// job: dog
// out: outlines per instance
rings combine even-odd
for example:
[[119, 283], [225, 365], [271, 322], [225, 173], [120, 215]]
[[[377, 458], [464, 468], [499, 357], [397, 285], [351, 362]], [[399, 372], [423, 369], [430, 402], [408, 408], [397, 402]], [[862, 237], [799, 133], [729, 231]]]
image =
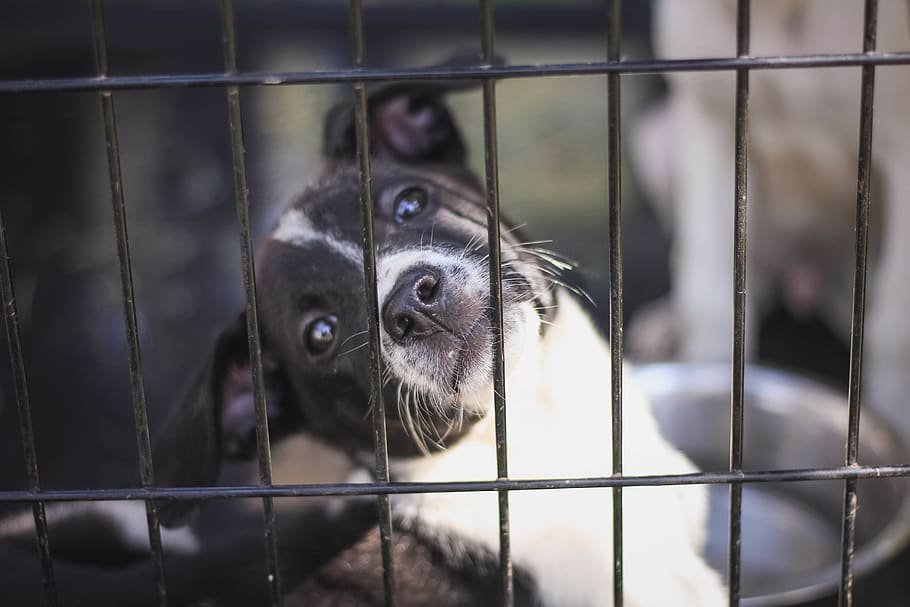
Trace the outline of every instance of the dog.
[[[371, 89], [368, 100], [384, 397], [391, 472], [396, 481], [470, 481], [496, 479], [496, 444], [492, 411], [492, 339], [487, 234], [488, 212], [480, 180], [468, 169], [466, 145], [444, 100], [447, 94], [477, 85], [467, 81], [388, 84]], [[371, 461], [373, 443], [360, 218], [360, 187], [352, 104], [342, 102], [327, 114], [324, 132], [325, 171], [284, 212], [257, 255], [257, 285], [267, 409], [272, 437], [302, 431], [349, 452], [356, 461]], [[525, 243], [512, 223], [502, 222], [502, 279], [510, 478], [606, 476], [610, 472], [609, 348], [573, 295], [553, 278], [563, 264], [551, 253]], [[391, 497], [398, 599], [404, 605], [485, 605], [498, 603], [498, 522], [496, 494], [488, 492], [399, 495]], [[612, 605], [612, 493], [609, 489], [518, 491], [510, 493], [511, 547], [516, 570], [516, 605]], [[624, 590], [628, 605], [722, 605], [727, 599], [720, 578], [698, 554], [705, 536], [706, 491], [703, 486], [624, 489]], [[162, 485], [197, 485], [214, 483], [221, 459], [252, 456], [255, 421], [245, 316], [241, 317], [217, 338], [211, 356], [155, 446], [156, 476]], [[326, 564], [341, 564], [342, 578], [325, 585], [322, 573], [285, 586], [287, 601], [311, 604], [382, 604], [382, 589], [376, 527]], [[624, 470], [627, 474], [688, 473], [696, 467], [660, 435], [646, 399], [624, 372]], [[186, 501], [160, 502], [163, 524], [185, 524], [195, 507]], [[351, 588], [362, 594], [349, 603]]]
[[[370, 91], [368, 116], [372, 159], [383, 387], [392, 475], [398, 481], [495, 480], [496, 446], [492, 408], [492, 316], [490, 312], [486, 201], [479, 180], [468, 170], [466, 145], [443, 98], [473, 83], [439, 81], [385, 85]], [[257, 256], [259, 315], [269, 425], [276, 433], [307, 432], [363, 461], [370, 460], [373, 446], [360, 223], [360, 189], [352, 106], [340, 103], [326, 118], [324, 148], [327, 160], [325, 173], [285, 210]], [[525, 243], [511, 224], [502, 223], [503, 335], [505, 347], [509, 469], [511, 478], [605, 476], [610, 470], [609, 348], [572, 294], [552, 278], [562, 265], [552, 254]], [[517, 605], [611, 605], [613, 588], [611, 493], [610, 489], [511, 492], [511, 543], [516, 572]], [[628, 488], [624, 490], [625, 590], [628, 605], [720, 605], [726, 601], [722, 583], [698, 553], [705, 536], [706, 496], [705, 487]], [[221, 458], [250, 456], [255, 426], [245, 317], [241, 317], [219, 337], [207, 364], [156, 446], [156, 471], [161, 484], [188, 485], [214, 482]], [[433, 597], [434, 604], [494, 604], [497, 600], [498, 517], [496, 496], [490, 492], [400, 495], [391, 497], [396, 541], [422, 550], [393, 548], [399, 579], [430, 564], [463, 584]], [[624, 373], [624, 468], [630, 474], [693, 472], [696, 468], [659, 434], [647, 401]], [[375, 540], [364, 542], [373, 550], [366, 564], [342, 550], [347, 582], [360, 589], [371, 578], [367, 601], [382, 602]], [[186, 502], [161, 502], [164, 524], [184, 523], [193, 506]], [[317, 605], [327, 590], [304, 583], [288, 594]], [[427, 604], [411, 595], [398, 579], [401, 604]]]
[[[748, 196], [747, 352], [756, 353], [757, 321], [777, 297], [797, 317], [816, 313], [847, 341], [851, 324], [860, 104], [860, 68], [750, 71]], [[635, 320], [629, 330], [630, 350], [644, 360], [675, 356], [687, 360], [730, 360], [732, 343], [734, 76], [731, 72], [670, 73], [667, 100], [643, 117], [633, 135], [632, 157], [644, 189], [656, 203], [672, 235], [671, 296]], [[887, 414], [906, 431], [910, 431], [904, 400], [910, 386], [910, 325], [903, 321], [905, 303], [910, 297], [910, 242], [905, 235], [910, 229], [910, 176], [905, 167], [910, 158], [910, 67], [877, 67], [872, 154], [873, 167], [865, 395], [867, 403]], [[771, 0], [751, 5], [751, 55], [790, 55], [862, 52], [864, 3], [845, 0]], [[664, 58], [732, 56], [736, 49], [736, 2], [730, 0], [659, 1], [654, 7], [655, 55]], [[910, 5], [904, 0], [884, 0], [879, 3], [877, 49], [884, 51], [910, 50]]]
[[[370, 94], [370, 122], [374, 156], [380, 299], [391, 461], [396, 481], [475, 480], [496, 478], [492, 405], [485, 204], [480, 183], [466, 168], [466, 147], [442, 98], [465, 82], [381, 86]], [[268, 412], [275, 440], [291, 432], [308, 432], [364, 460], [372, 445], [365, 343], [365, 317], [358, 233], [359, 176], [355, 170], [352, 107], [341, 103], [326, 118], [326, 175], [290, 206], [263, 247], [258, 266]], [[572, 295], [550, 279], [562, 265], [553, 254], [525, 244], [511, 224], [504, 224], [503, 286], [509, 412], [509, 457], [513, 478], [605, 475], [609, 469], [608, 348]], [[594, 489], [512, 493], [511, 519], [517, 605], [606, 605], [612, 600], [611, 491]], [[394, 496], [396, 581], [401, 605], [497, 605], [497, 498], [487, 493]], [[245, 323], [242, 316], [217, 339], [210, 359], [155, 446], [156, 473], [160, 485], [212, 483], [223, 457], [248, 459], [253, 453], [254, 416]], [[704, 487], [626, 488], [625, 492], [625, 593], [631, 605], [719, 605], [725, 600], [719, 578], [700, 558], [706, 504]], [[100, 503], [48, 507], [54, 569], [61, 595], [76, 604], [149, 605], [155, 602], [154, 573], [149, 558], [143, 503]], [[342, 605], [383, 604], [375, 509], [370, 501], [348, 500], [333, 510], [310, 509], [280, 522], [282, 577], [286, 584], [285, 604]], [[183, 530], [163, 532], [169, 599], [175, 605], [251, 605], [264, 603], [266, 572], [261, 558], [261, 530], [248, 520], [234, 520], [219, 541], [203, 546]], [[624, 469], [631, 474], [689, 472], [695, 467], [660, 436], [646, 402], [626, 376]], [[29, 518], [20, 516], [0, 522], [1, 588], [21, 606], [43, 603]], [[184, 523], [194, 506], [188, 502], [161, 502], [159, 508], [165, 525]]]

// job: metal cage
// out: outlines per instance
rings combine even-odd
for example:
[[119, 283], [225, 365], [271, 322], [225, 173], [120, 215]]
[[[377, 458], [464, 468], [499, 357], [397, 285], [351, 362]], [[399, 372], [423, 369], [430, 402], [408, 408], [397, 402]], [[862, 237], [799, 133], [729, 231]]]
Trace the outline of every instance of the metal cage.
[[[31, 424], [27, 376], [22, 350], [6, 234], [0, 217], [0, 280], [29, 489], [0, 492], [0, 502], [32, 504], [47, 605], [58, 604], [45, 506], [56, 501], [144, 500], [160, 605], [168, 602], [156, 500], [202, 500], [257, 497], [263, 500], [271, 605], [282, 604], [277, 559], [274, 497], [375, 495], [378, 500], [386, 605], [396, 604], [391, 551], [392, 525], [388, 496], [400, 493], [494, 491], [499, 495], [500, 577], [503, 606], [513, 604], [509, 519], [509, 491], [602, 487], [613, 488], [614, 562], [614, 599], [617, 606], [623, 603], [622, 487], [685, 484], [725, 484], [729, 486], [729, 602], [732, 607], [740, 603], [742, 485], [750, 483], [844, 479], [840, 604], [852, 605], [854, 535], [857, 512], [857, 479], [910, 476], [910, 465], [862, 466], [856, 455], [861, 404], [863, 333], [870, 200], [869, 187], [874, 79], [877, 65], [910, 65], [910, 53], [876, 53], [877, 0], [866, 0], [862, 53], [830, 55], [752, 57], [749, 53], [750, 1], [738, 0], [736, 55], [728, 58], [645, 61], [621, 60], [621, 1], [608, 1], [608, 56], [603, 62], [530, 65], [493, 65], [495, 34], [492, 0], [480, 0], [483, 64], [469, 67], [382, 69], [366, 67], [362, 0], [350, 0], [354, 70], [263, 72], [239, 71], [232, 0], [222, 0], [223, 72], [174, 75], [108, 76], [103, 0], [92, 0], [95, 77], [0, 80], [0, 96], [34, 92], [95, 91], [99, 96], [103, 113], [129, 358], [136, 438], [140, 456], [141, 489], [42, 491]], [[390, 483], [381, 384], [371, 181], [365, 90], [366, 82], [466, 78], [482, 80], [486, 192], [489, 216], [491, 302], [494, 309], [495, 406], [498, 480], [485, 482]], [[624, 476], [622, 472], [623, 249], [622, 236], [620, 91], [623, 74], [736, 70], [735, 140], [734, 311], [729, 469], [685, 475]], [[240, 87], [349, 82], [353, 89], [361, 186], [362, 233], [368, 317], [377, 483], [273, 485], [264, 393], [240, 96]], [[226, 93], [233, 160], [234, 183], [255, 398], [260, 485], [190, 488], [157, 487], [154, 479], [123, 192], [114, 92], [175, 87], [223, 87]], [[496, 82], [501, 79], [606, 74], [608, 102], [610, 323], [612, 363], [612, 474], [599, 478], [510, 480], [506, 452], [504, 363], [503, 358], [496, 119]], [[855, 270], [849, 382], [849, 428], [843, 466], [833, 468], [744, 471], [742, 465], [745, 346], [746, 232], [749, 75], [751, 70], [836, 67], [861, 66], [862, 74], [856, 217]]]

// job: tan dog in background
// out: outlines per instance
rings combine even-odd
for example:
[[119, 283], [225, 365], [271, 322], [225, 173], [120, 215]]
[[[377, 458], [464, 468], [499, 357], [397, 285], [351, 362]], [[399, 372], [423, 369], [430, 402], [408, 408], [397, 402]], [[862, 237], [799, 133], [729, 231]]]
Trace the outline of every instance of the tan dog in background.
[[[754, 354], [758, 319], [777, 293], [794, 314], [818, 313], [840, 334], [849, 339], [854, 261], [861, 67], [751, 71], [750, 76], [749, 122], [747, 347]], [[735, 74], [730, 72], [670, 73], [667, 102], [646, 116], [634, 133], [633, 158], [644, 188], [656, 202], [672, 233], [671, 297], [643, 312], [630, 328], [630, 350], [645, 359], [676, 355], [687, 360], [730, 360], [732, 348], [733, 300], [734, 116]], [[910, 326], [905, 313], [910, 294], [910, 65], [876, 68], [873, 144], [873, 206], [866, 327], [866, 402], [884, 409], [910, 431], [910, 420], [903, 403], [910, 391]], [[804, 55], [862, 52], [864, 2], [857, 0], [765, 0], [751, 4], [751, 56]], [[734, 57], [736, 48], [736, 2], [732, 0], [662, 0], [655, 5], [654, 29], [656, 56], [672, 58]], [[879, 3], [877, 51], [910, 51], [910, 1], [883, 0]]]

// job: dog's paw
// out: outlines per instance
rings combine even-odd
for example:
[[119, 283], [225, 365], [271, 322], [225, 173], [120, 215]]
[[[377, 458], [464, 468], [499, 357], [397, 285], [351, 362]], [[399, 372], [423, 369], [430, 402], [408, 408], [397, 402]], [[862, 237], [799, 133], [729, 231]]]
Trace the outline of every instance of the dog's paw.
[[626, 330], [627, 339], [626, 345], [630, 358], [640, 362], [647, 362], [665, 360], [674, 358], [679, 353], [680, 335], [679, 320], [669, 298], [662, 298], [651, 303], [642, 308], [631, 320]]

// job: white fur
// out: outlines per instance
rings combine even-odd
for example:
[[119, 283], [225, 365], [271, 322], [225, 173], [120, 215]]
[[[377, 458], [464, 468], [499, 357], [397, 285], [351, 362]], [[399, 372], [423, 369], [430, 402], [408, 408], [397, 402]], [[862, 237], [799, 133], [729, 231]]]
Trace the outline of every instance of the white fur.
[[[750, 72], [749, 258], [746, 342], [754, 352], [757, 328], [754, 322], [770, 299], [775, 281], [783, 290], [786, 301], [796, 312], [815, 309], [847, 337], [850, 323], [859, 127], [860, 68], [789, 69]], [[637, 330], [654, 316], [632, 325], [629, 345], [658, 358], [670, 352], [648, 352], [650, 344], [676, 344], [680, 357], [691, 360], [729, 360], [732, 343], [732, 254], [734, 73], [671, 73], [669, 103], [649, 116], [634, 139], [644, 185], [669, 217], [674, 244], [671, 268], [673, 286], [671, 306], [653, 309], [674, 314], [672, 323], [659, 319], [648, 330]], [[910, 323], [904, 322], [906, 302], [910, 300], [910, 183], [907, 168], [910, 155], [910, 66], [877, 67], [872, 165], [881, 186], [873, 210], [873, 250], [879, 241], [874, 228], [881, 226], [881, 259], [870, 265], [866, 380], [868, 404], [885, 409], [908, 432], [910, 428], [905, 402], [910, 389]], [[853, 0], [765, 0], [751, 4], [751, 55], [857, 53], [862, 51], [863, 3]], [[655, 5], [655, 50], [661, 58], [717, 57], [734, 55], [736, 3], [732, 0], [663, 0]], [[878, 51], [910, 51], [910, 4], [905, 0], [882, 0], [878, 5]], [[663, 327], [675, 327], [676, 336], [655, 335]]]
[[[580, 307], [562, 291], [559, 311], [543, 340], [534, 335], [540, 325], [527, 323], [529, 330], [513, 341], [516, 350], [507, 361], [508, 459], [510, 478], [558, 478], [607, 476], [611, 473], [610, 358], [608, 349]], [[607, 488], [514, 492], [510, 494], [511, 538], [514, 563], [532, 573], [545, 605], [562, 606], [612, 605], [612, 492]], [[627, 606], [655, 607], [668, 605], [709, 606], [724, 604], [725, 596], [719, 578], [699, 556], [707, 510], [705, 487], [626, 488], [623, 492], [624, 514], [625, 597]], [[449, 535], [475, 542], [493, 551], [498, 551], [498, 507], [495, 493], [437, 494], [393, 496], [393, 509], [407, 521], [419, 521], [422, 527], [438, 530], [443, 546]], [[447, 451], [420, 459], [393, 462], [396, 477], [409, 481], [495, 480], [496, 474], [494, 423], [489, 394], [484, 400], [487, 416], [473, 427], [468, 435]], [[626, 474], [693, 472], [694, 466], [660, 436], [647, 403], [626, 374], [624, 380], [624, 465]]]
[[[377, 261], [377, 289], [380, 302], [384, 302], [402, 274], [416, 266], [426, 264], [439, 269], [451, 280], [456, 281], [466, 294], [472, 294], [480, 301], [487, 301], [489, 291], [489, 280], [486, 262], [480, 263], [466, 259], [459, 251], [449, 250], [438, 246], [434, 248], [409, 249], [391, 253], [381, 252]], [[438, 367], [433, 359], [433, 350], [421, 348], [419, 344], [409, 344], [405, 347], [395, 343], [386, 332], [382, 332], [382, 346], [386, 361], [397, 378], [407, 385], [441, 398], [449, 397], [447, 393], [438, 392], [439, 379], [434, 372]], [[492, 369], [492, 358], [489, 347], [484, 350], [486, 354], [462, 380], [460, 388], [462, 394], [461, 403], [467, 413], [485, 413], [483, 399], [489, 388]], [[510, 331], [512, 327], [527, 327], [527, 321], [536, 321], [537, 315], [529, 304], [504, 310], [504, 322], [506, 330], [506, 351], [519, 351], [513, 341], [518, 338], [522, 330]], [[536, 332], [537, 324], [530, 329]], [[453, 350], [449, 355], [457, 354]]]
[[297, 246], [302, 246], [317, 243], [328, 247], [359, 267], [363, 265], [363, 257], [361, 248], [352, 243], [333, 238], [329, 235], [316, 229], [302, 209], [291, 208], [282, 215], [275, 231], [271, 234], [271, 238], [283, 242]]
[[412, 268], [419, 265], [430, 265], [453, 274], [463, 281], [469, 291], [475, 292], [489, 291], [488, 279], [485, 273], [474, 264], [464, 260], [454, 251], [447, 250], [440, 248], [422, 247], [424, 248], [410, 248], [397, 252], [380, 254], [377, 263], [377, 284], [378, 298], [380, 302], [384, 302], [402, 274]]
[[[150, 545], [145, 504], [140, 501], [101, 501], [97, 502], [79, 502], [49, 505], [46, 510], [47, 525], [52, 529], [54, 525], [69, 519], [89, 514], [96, 514], [108, 520], [118, 529], [120, 538], [124, 545], [133, 549], [146, 551], [150, 549]], [[162, 527], [160, 530], [162, 543], [165, 551], [179, 553], [191, 553], [198, 550], [198, 540], [188, 527], [172, 529]], [[34, 532], [34, 519], [32, 513], [28, 511], [0, 521], [0, 538]]]

